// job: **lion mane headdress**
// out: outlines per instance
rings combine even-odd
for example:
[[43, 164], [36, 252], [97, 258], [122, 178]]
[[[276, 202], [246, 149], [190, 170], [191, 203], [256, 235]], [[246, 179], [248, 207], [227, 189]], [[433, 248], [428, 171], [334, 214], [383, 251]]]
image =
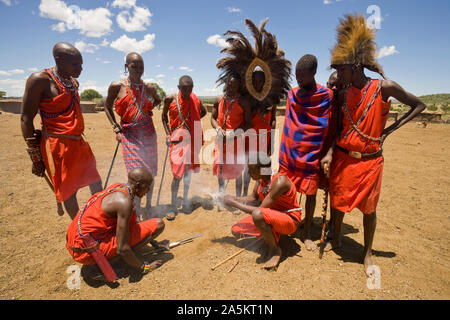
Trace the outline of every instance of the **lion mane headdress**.
[[[273, 34], [266, 31], [265, 26], [268, 20], [267, 18], [262, 22], [259, 28], [250, 20], [246, 18], [245, 22], [255, 40], [255, 47], [253, 48], [248, 39], [239, 31], [228, 31], [223, 35], [229, 37], [225, 40], [229, 45], [220, 52], [228, 55], [219, 60], [216, 66], [223, 71], [217, 81], [218, 85], [226, 83], [229, 76], [235, 73], [239, 74], [241, 78], [241, 94], [245, 95], [249, 95], [258, 101], [267, 104], [272, 104], [276, 103], [286, 95], [290, 88], [289, 81], [291, 69], [291, 64], [288, 60], [284, 58], [284, 51], [279, 48], [276, 38]], [[257, 92], [254, 88], [252, 81], [252, 76], [254, 69], [259, 66], [265, 74], [265, 82], [261, 92]]]
[[375, 30], [369, 28], [363, 15], [361, 14], [355, 14], [353, 15], [345, 15], [344, 19], [341, 19], [337, 29], [337, 43], [331, 51], [331, 62], [330, 67], [334, 68], [338, 65], [347, 64], [364, 67], [371, 71], [378, 73], [384, 78], [385, 78], [382, 68], [376, 60]]

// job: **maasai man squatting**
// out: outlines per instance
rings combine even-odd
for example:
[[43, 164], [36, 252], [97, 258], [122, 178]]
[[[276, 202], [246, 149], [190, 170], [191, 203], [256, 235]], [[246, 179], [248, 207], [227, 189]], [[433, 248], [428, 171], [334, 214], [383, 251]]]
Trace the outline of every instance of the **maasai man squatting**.
[[[370, 276], [373, 271], [372, 247], [376, 225], [376, 209], [380, 193], [383, 166], [382, 145], [387, 136], [411, 120], [426, 108], [425, 104], [414, 95], [406, 91], [394, 81], [371, 79], [364, 74], [364, 68], [378, 73], [384, 78], [382, 69], [375, 59], [376, 55], [375, 32], [368, 28], [364, 15], [346, 15], [337, 28], [337, 43], [331, 52], [331, 67], [337, 70], [339, 83], [344, 87], [343, 92], [342, 105], [340, 109], [342, 122], [340, 125], [341, 131], [337, 133], [335, 142], [321, 162], [322, 166], [331, 165], [329, 173], [330, 177], [330, 189], [331, 211], [334, 229], [331, 242], [326, 243], [325, 251], [340, 247], [340, 231], [345, 212], [349, 212], [357, 207], [363, 214], [364, 236], [363, 260], [366, 274]], [[390, 97], [394, 97], [403, 104], [411, 107], [410, 111], [386, 129], [385, 127], [390, 107]]]
[[[144, 71], [144, 63], [142, 57], [137, 53], [132, 52], [126, 55], [125, 71], [130, 75], [121, 81], [112, 82], [109, 87], [105, 105], [105, 111], [108, 118], [112, 125], [117, 140], [121, 141], [125, 166], [128, 173], [133, 169], [139, 167], [145, 167], [151, 174], [153, 178], [157, 175], [157, 137], [152, 117], [153, 115], [152, 111], [154, 107], [159, 105], [161, 101], [156, 90], [151, 84], [143, 82], [141, 78]], [[152, 197], [154, 181], [147, 194], [146, 204], [146, 208], [141, 218], [148, 218]], [[121, 118], [120, 126], [117, 124], [113, 110], [113, 104], [115, 107], [115, 111]], [[136, 208], [140, 208], [141, 198], [136, 196], [135, 201]], [[153, 103], [149, 98], [153, 98]]]
[[257, 182], [251, 195], [244, 197], [235, 197], [228, 195], [222, 195], [218, 197], [226, 205], [235, 207], [251, 215], [236, 223], [232, 228], [232, 232], [235, 237], [252, 236], [263, 237], [268, 246], [267, 261], [263, 267], [267, 269], [272, 269], [278, 266], [282, 255], [281, 247], [278, 245], [280, 234], [289, 235], [295, 232], [301, 220], [301, 209], [297, 199], [297, 193], [295, 185], [287, 176], [281, 173], [272, 174], [271, 159], [266, 153], [258, 152], [256, 156], [256, 163], [252, 164], [248, 164], [250, 176]]
[[300, 58], [296, 66], [296, 78], [299, 86], [290, 90], [287, 98], [285, 118], [280, 146], [279, 161], [279, 172], [283, 173], [289, 177], [296, 186], [298, 192], [306, 195], [304, 227], [302, 237], [307, 250], [314, 250], [316, 246], [311, 239], [310, 233], [316, 202], [316, 196], [319, 185], [320, 161], [319, 155], [323, 149], [329, 126], [333, 94], [331, 90], [316, 83], [315, 76], [317, 69], [317, 60], [315, 56], [308, 54]]
[[165, 216], [169, 220], [173, 220], [177, 212], [177, 196], [181, 179], [184, 178], [184, 187], [183, 194], [182, 211], [188, 213], [192, 212], [192, 205], [188, 199], [188, 195], [192, 172], [199, 172], [200, 164], [199, 153], [203, 143], [201, 119], [207, 114], [205, 107], [193, 92], [194, 83], [190, 76], [185, 75], [180, 78], [178, 86], [179, 92], [175, 94], [167, 96], [164, 100], [164, 105], [162, 113], [162, 121], [166, 134], [166, 141], [170, 149], [170, 161], [172, 170], [173, 178], [171, 186], [171, 211]]
[[[164, 229], [164, 222], [158, 218], [151, 219], [138, 223], [134, 208], [134, 196], [143, 197], [149, 190], [150, 186], [153, 182], [153, 178], [146, 168], [137, 168], [130, 170], [128, 176], [128, 182], [124, 184], [116, 183], [109, 186], [104, 190], [92, 196], [86, 203], [69, 226], [67, 232], [67, 240], [66, 247], [75, 261], [87, 265], [94, 265], [95, 261], [89, 253], [94, 249], [99, 249], [110, 263], [120, 257], [131, 267], [135, 269], [141, 274], [145, 274], [157, 268], [162, 264], [162, 260], [156, 260], [151, 263], [146, 261], [142, 262], [136, 257], [134, 251], [150, 242], [157, 248], [169, 249], [153, 241]], [[98, 242], [95, 247], [86, 247], [83, 240], [84, 234], [88, 234]]]
[[214, 161], [213, 164], [213, 174], [218, 177], [219, 192], [225, 192], [225, 180], [235, 179], [236, 189], [236, 195], [240, 196], [242, 192], [242, 175], [245, 165], [244, 132], [251, 126], [251, 116], [249, 104], [240, 94], [241, 78], [237, 73], [230, 75], [225, 84], [224, 95], [216, 97], [212, 110], [211, 121], [211, 125], [217, 132], [217, 136], [213, 152]]
[[[57, 201], [63, 202], [68, 215], [73, 219], [79, 210], [76, 196], [78, 189], [89, 185], [92, 194], [101, 190], [101, 179], [96, 168], [96, 161], [89, 145], [82, 136], [84, 129], [84, 120], [80, 106], [80, 99], [78, 93], [78, 78], [82, 70], [82, 57], [78, 49], [70, 44], [62, 42], [56, 44], [53, 48], [53, 54], [55, 61], [55, 67], [36, 72], [28, 77], [22, 103], [21, 123], [22, 133], [28, 147], [27, 150], [33, 162], [32, 173], [43, 178], [46, 169], [49, 175], [53, 185]], [[42, 132], [34, 129], [33, 120], [38, 111], [40, 113], [42, 125]]]

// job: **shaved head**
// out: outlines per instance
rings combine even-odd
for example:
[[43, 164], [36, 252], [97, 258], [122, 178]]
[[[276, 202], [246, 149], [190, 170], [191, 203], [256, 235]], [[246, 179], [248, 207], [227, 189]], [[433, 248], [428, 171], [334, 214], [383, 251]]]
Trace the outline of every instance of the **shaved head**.
[[150, 173], [147, 169], [142, 167], [138, 167], [138, 168], [133, 169], [129, 172], [128, 177], [128, 178], [130, 182], [146, 184], [150, 185], [152, 183], [153, 179], [152, 175]]
[[143, 59], [141, 55], [135, 52], [130, 52], [132, 53], [128, 53], [126, 57], [126, 64], [130, 64], [133, 61], [138, 60], [142, 60], [143, 62]]
[[61, 59], [71, 56], [81, 56], [80, 52], [77, 48], [70, 44], [65, 42], [60, 42], [56, 44], [55, 44], [53, 48], [53, 55], [56, 61], [57, 58], [63, 58]]

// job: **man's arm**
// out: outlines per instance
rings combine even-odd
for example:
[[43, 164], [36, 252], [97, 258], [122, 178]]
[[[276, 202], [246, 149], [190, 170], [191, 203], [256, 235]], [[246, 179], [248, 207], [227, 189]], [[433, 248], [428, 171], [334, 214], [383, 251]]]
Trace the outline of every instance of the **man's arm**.
[[269, 191], [268, 195], [264, 199], [260, 205], [258, 206], [247, 205], [237, 201], [225, 199], [225, 203], [233, 206], [249, 214], [260, 207], [265, 208], [271, 208], [277, 201], [279, 197], [290, 189], [290, 181], [283, 176], [279, 176], [272, 184]]
[[329, 132], [328, 134], [332, 135], [333, 139], [329, 149], [324, 157], [320, 160], [320, 164], [323, 169], [325, 174], [328, 179], [329, 177], [329, 169], [332, 161], [332, 157], [334, 150], [336, 146], [336, 142], [339, 136], [342, 129], [342, 119], [343, 115], [340, 107], [342, 104], [344, 98], [344, 90], [340, 90], [335, 97], [336, 101], [333, 101], [332, 110], [332, 118], [329, 120], [335, 124], [330, 126], [334, 128], [334, 132]]
[[164, 104], [161, 117], [164, 129], [166, 133], [166, 142], [170, 141], [170, 129], [168, 121], [169, 121], [168, 116], [169, 107], [171, 103], [175, 98], [175, 96], [173, 95], [168, 95], [170, 96], [166, 96], [164, 100]]
[[249, 195], [245, 197], [238, 197], [230, 195], [225, 195], [221, 200], [227, 205], [235, 207], [247, 213], [251, 213], [260, 203], [259, 196], [257, 190], [258, 190], [259, 182], [257, 182], [254, 187], [252, 194]]
[[161, 103], [161, 99], [158, 94], [156, 89], [149, 83], [147, 84], [146, 85], [146, 90], [148, 95], [153, 98], [154, 102], [154, 107], [156, 107]]
[[211, 116], [211, 126], [216, 130], [220, 132], [222, 136], [225, 136], [225, 131], [219, 126], [217, 121], [218, 117], [218, 109], [221, 98], [221, 96], [217, 96], [219, 97], [216, 97], [214, 102], [212, 111]]
[[390, 80], [383, 81], [381, 90], [382, 92], [382, 100], [387, 101], [389, 97], [393, 97], [402, 103], [411, 107], [411, 109], [402, 117], [397, 121], [383, 131], [382, 138], [383, 142], [387, 136], [411, 120], [424, 110], [425, 110], [426, 106], [420, 99], [411, 93], [406, 91], [399, 85], [395, 81]]
[[127, 264], [136, 269], [140, 269], [142, 267], [143, 263], [137, 258], [129, 244], [129, 221], [131, 217], [132, 213], [132, 202], [130, 198], [126, 195], [121, 192], [117, 192], [112, 195], [115, 198], [110, 207], [106, 207], [106, 212], [111, 211], [115, 211], [117, 215], [117, 226], [116, 230], [117, 246], [117, 253]]
[[271, 122], [270, 122], [272, 129], [275, 129], [276, 127], [276, 116], [277, 106], [275, 103], [272, 107], [271, 112]]
[[252, 118], [250, 101], [249, 100], [242, 97], [239, 100], [239, 104], [244, 110], [244, 121], [242, 129], [244, 130], [244, 132], [251, 128], [252, 124]]
[[113, 106], [115, 101], [116, 100], [119, 93], [122, 85], [119, 81], [115, 82], [112, 82], [109, 87], [107, 97], [105, 103], [105, 112], [109, 120], [113, 127], [113, 129], [117, 136], [118, 141], [120, 141], [120, 132], [122, 131], [119, 125], [116, 120], [113, 110]]
[[[32, 74], [27, 80], [22, 103], [21, 120], [21, 128], [23, 137], [27, 143], [28, 148], [39, 148], [39, 142], [37, 138], [35, 140], [35, 129], [33, 123], [34, 118], [37, 114], [40, 101], [45, 91], [49, 84], [49, 80], [42, 72], [38, 72]], [[36, 161], [38, 162], [33, 161], [32, 173], [40, 177], [44, 176], [45, 168], [43, 161]]]

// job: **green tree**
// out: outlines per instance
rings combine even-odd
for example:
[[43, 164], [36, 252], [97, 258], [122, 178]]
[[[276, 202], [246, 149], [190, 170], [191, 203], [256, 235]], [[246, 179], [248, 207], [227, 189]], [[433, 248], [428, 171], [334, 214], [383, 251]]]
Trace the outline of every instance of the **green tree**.
[[102, 96], [100, 93], [93, 89], [87, 89], [83, 91], [80, 96], [80, 99], [86, 101], [93, 101], [93, 99], [98, 98], [102, 98]]
[[0, 91], [0, 99], [4, 98], [6, 96], [6, 92], [4, 91]]
[[161, 100], [162, 101], [163, 101], [166, 95], [165, 91], [156, 83], [151, 83], [151, 84], [156, 90]]

